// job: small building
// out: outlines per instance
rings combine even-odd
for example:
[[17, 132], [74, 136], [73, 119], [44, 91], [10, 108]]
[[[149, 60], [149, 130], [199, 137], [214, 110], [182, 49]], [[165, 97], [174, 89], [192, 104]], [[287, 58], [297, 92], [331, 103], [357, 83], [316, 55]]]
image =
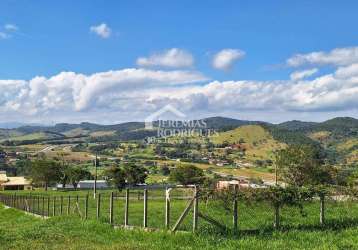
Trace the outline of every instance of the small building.
[[223, 189], [229, 189], [231, 187], [235, 186], [239, 186], [241, 183], [241, 181], [237, 180], [231, 180], [229, 181], [218, 181], [216, 185], [216, 188], [220, 190]]
[[[82, 180], [84, 181], [80, 181], [77, 186], [77, 189], [93, 189], [94, 187], [94, 180]], [[99, 189], [105, 189], [109, 188], [107, 181], [103, 180], [97, 180], [96, 184], [96, 188]], [[63, 184], [58, 183], [57, 185], [56, 183], [56, 187], [59, 191], [59, 189], [75, 189], [75, 187], [71, 184], [66, 184], [64, 188]]]
[[239, 189], [241, 188], [245, 189], [246, 188], [265, 188], [266, 186], [267, 185], [262, 185], [251, 183], [249, 183], [249, 181], [243, 178], [238, 179], [240, 180], [221, 181], [218, 181], [216, 185], [216, 187], [218, 190], [229, 189], [234, 188], [236, 185]]
[[6, 171], [0, 171], [0, 190], [31, 190], [32, 188], [31, 181], [23, 177], [15, 176], [17, 177], [8, 177], [6, 173]]
[[[83, 180], [78, 183], [78, 189], [93, 189], [94, 187], [94, 180]], [[99, 189], [104, 189], [109, 188], [108, 184], [106, 180], [97, 180], [96, 183], [96, 188]]]

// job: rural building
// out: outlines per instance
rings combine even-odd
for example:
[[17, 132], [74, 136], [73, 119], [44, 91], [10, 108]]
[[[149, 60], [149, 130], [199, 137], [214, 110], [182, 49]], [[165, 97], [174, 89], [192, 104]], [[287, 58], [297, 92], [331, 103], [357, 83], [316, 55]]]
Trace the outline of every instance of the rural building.
[[6, 173], [6, 171], [0, 171], [0, 190], [31, 190], [32, 188], [31, 181], [26, 179], [25, 177], [8, 177]]
[[246, 180], [245, 179], [242, 179], [238, 180], [222, 181], [218, 181], [216, 185], [216, 188], [220, 190], [224, 189], [228, 189], [232, 188], [236, 186], [240, 188], [263, 188], [267, 186], [265, 185], [261, 185], [250, 183]]
[[[90, 189], [94, 188], [94, 180], [84, 180], [79, 182], [78, 187], [80, 189]], [[107, 181], [103, 180], [98, 180], [97, 179], [96, 184], [97, 189], [104, 189], [109, 187], [107, 183]]]
[[[84, 181], [80, 181], [77, 186], [77, 189], [93, 189], [94, 187], [94, 180], [82, 180]], [[104, 189], [109, 188], [107, 181], [103, 180], [97, 180], [97, 184], [96, 185], [97, 189]], [[62, 184], [58, 184], [56, 185], [57, 189], [74, 189], [74, 186], [71, 184], [66, 184], [64, 188]]]

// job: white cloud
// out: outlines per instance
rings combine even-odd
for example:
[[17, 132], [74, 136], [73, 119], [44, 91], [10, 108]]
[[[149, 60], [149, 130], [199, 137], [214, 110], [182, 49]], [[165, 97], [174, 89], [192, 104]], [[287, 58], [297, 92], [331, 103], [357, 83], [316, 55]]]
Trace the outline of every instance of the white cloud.
[[134, 68], [103, 72], [88, 75], [69, 72], [63, 72], [49, 78], [38, 76], [30, 80], [0, 80], [0, 119], [9, 119], [8, 117], [30, 120], [37, 119], [73, 122], [88, 121], [113, 123], [111, 122], [142, 120], [150, 114], [168, 104], [172, 104], [192, 118], [216, 115], [231, 115], [260, 120], [266, 120], [299, 118], [316, 120], [331, 117], [335, 114], [358, 116], [358, 62], [338, 67], [333, 71], [312, 79], [305, 78], [317, 72], [316, 68], [296, 72], [291, 75], [292, 79], [260, 81], [251, 80], [225, 81], [215, 81], [207, 82], [207, 78], [200, 73], [192, 70], [174, 70], [166, 71], [160, 70], [138, 69]]
[[358, 77], [358, 63], [344, 67], [339, 67], [335, 73], [336, 76], [340, 78], [341, 78]]
[[90, 29], [91, 32], [94, 33], [104, 39], [109, 38], [111, 36], [112, 32], [111, 28], [105, 23], [102, 23], [96, 26], [91, 26]]
[[317, 68], [313, 68], [311, 69], [299, 71], [294, 71], [294, 72], [290, 74], [290, 79], [294, 81], [300, 80], [313, 75], [314, 74], [318, 72], [318, 69]]
[[348, 47], [344, 48], [337, 48], [332, 50], [328, 52], [319, 51], [305, 54], [297, 54], [287, 60], [287, 64], [293, 67], [297, 67], [305, 65], [336, 65], [336, 66], [353, 64], [354, 63], [358, 63], [358, 47]]
[[330, 74], [322, 76], [310, 81], [302, 81], [298, 82], [290, 81], [227, 81], [223, 82], [215, 81], [203, 86], [185, 87], [181, 89], [176, 89], [168, 90], [157, 93], [152, 93], [150, 100], [154, 103], [162, 103], [165, 99], [177, 104], [177, 106], [192, 110], [198, 109], [218, 113], [225, 111], [241, 112], [258, 111], [271, 112], [275, 111], [290, 112], [321, 112], [345, 111], [357, 109], [358, 105], [358, 71], [355, 75], [348, 79], [339, 78], [334, 74]]
[[136, 62], [138, 66], [147, 67], [155, 67], [160, 66], [164, 67], [179, 68], [189, 67], [193, 66], [194, 62], [194, 59], [192, 55], [188, 52], [184, 50], [176, 48], [171, 49], [156, 53], [153, 54], [148, 57], [142, 57], [138, 58]]
[[245, 56], [245, 52], [241, 50], [235, 49], [224, 49], [214, 55], [212, 63], [213, 67], [220, 70], [226, 70], [230, 69], [235, 62], [236, 61], [244, 57]]
[[17, 31], [18, 30], [18, 26], [17, 26], [14, 24], [5, 24], [4, 26], [5, 30], [10, 31]]
[[137, 97], [133, 93], [138, 93], [145, 92], [148, 88], [155, 89], [195, 83], [207, 80], [207, 78], [200, 73], [191, 71], [157, 71], [142, 69], [124, 69], [122, 70], [103, 72], [90, 75], [77, 74], [72, 72], [63, 72], [50, 78], [40, 77], [36, 77], [28, 81], [6, 80], [0, 81], [0, 85], [2, 90], [0, 94], [0, 103], [2, 107], [0, 110], [22, 112], [33, 115], [42, 113], [62, 111], [72, 112], [94, 110], [98, 108], [104, 107], [108, 109], [119, 110], [129, 106], [133, 110], [133, 103]]

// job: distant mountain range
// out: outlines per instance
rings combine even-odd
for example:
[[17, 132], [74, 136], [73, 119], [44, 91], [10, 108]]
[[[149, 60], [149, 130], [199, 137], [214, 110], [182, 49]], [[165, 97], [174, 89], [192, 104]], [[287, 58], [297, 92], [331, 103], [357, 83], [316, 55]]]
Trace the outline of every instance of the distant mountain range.
[[0, 123], [0, 129], [14, 129], [24, 126], [40, 126], [40, 124], [31, 124], [16, 122], [3, 122], [5, 123]]
[[[287, 144], [309, 144], [324, 148], [331, 153], [333, 159], [344, 159], [350, 162], [358, 161], [358, 119], [347, 117], [339, 117], [322, 122], [306, 122], [294, 120], [277, 124], [266, 123], [268, 122], [240, 120], [222, 117], [212, 117], [203, 119], [207, 127], [222, 132], [233, 130], [239, 127], [250, 125], [256, 125], [260, 126], [270, 133], [273, 139], [279, 142]], [[53, 126], [27, 125], [16, 127], [21, 123], [11, 123], [6, 125], [7, 129], [0, 129], [0, 143], [4, 145], [17, 145], [38, 143], [55, 144], [60, 144], [90, 142], [126, 141], [135, 140], [142, 140], [149, 136], [157, 136], [157, 130], [146, 130], [144, 122], [129, 122], [111, 125], [103, 125], [85, 122], [78, 124], [61, 123]], [[158, 125], [158, 122], [154, 122], [154, 127]]]
[[[203, 119], [206, 123], [208, 128], [216, 129], [223, 131], [232, 129], [246, 125], [260, 125], [274, 128], [282, 130], [292, 131], [305, 133], [310, 132], [315, 132], [324, 130], [332, 133], [336, 136], [357, 136], [358, 123], [358, 119], [347, 117], [339, 117], [322, 122], [305, 122], [296, 120], [284, 122], [279, 124], [274, 124], [258, 121], [251, 121], [222, 117], [211, 117]], [[61, 123], [51, 126], [45, 126], [34, 124], [27, 125], [25, 124], [14, 122], [9, 123], [0, 123], [0, 128], [3, 132], [7, 130], [10, 132], [16, 132], [19, 134], [24, 134], [46, 132], [62, 134], [72, 130], [86, 131], [86, 135], [88, 132], [105, 131], [114, 131], [120, 133], [143, 130], [145, 126], [144, 122], [129, 122], [111, 125], [103, 125], [85, 122], [79, 124]], [[154, 126], [159, 123], [154, 122]]]

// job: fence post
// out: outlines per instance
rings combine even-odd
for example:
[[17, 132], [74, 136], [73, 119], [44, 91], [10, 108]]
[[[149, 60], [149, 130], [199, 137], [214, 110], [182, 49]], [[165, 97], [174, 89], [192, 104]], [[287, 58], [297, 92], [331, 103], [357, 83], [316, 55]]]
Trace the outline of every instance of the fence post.
[[198, 188], [199, 187], [195, 186], [194, 193], [194, 201], [193, 222], [193, 231], [194, 233], [197, 229], [198, 225], [198, 214], [199, 206], [198, 202], [199, 202], [198, 192]]
[[47, 215], [49, 218], [50, 214], [50, 197], [48, 197], [47, 200]]
[[98, 219], [100, 218], [100, 214], [101, 200], [101, 193], [98, 193], [97, 198], [96, 214], [96, 216], [97, 220]]
[[70, 213], [70, 207], [71, 201], [71, 197], [69, 194], [68, 198], [67, 209], [67, 215], [71, 214]]
[[127, 187], [125, 197], [125, 212], [124, 225], [127, 226], [128, 226], [129, 206], [129, 190]]
[[165, 201], [166, 201], [165, 206], [165, 226], [168, 230], [170, 227], [170, 189], [168, 188], [166, 188], [166, 191], [165, 196], [166, 194]]
[[28, 197], [28, 212], [32, 213], [32, 209], [33, 205], [32, 202], [32, 194], [30, 193]]
[[274, 228], [277, 229], [280, 227], [280, 208], [278, 204], [275, 204], [274, 207]]
[[144, 210], [143, 213], [144, 211], [143, 218], [143, 227], [146, 228], [147, 226], [147, 213], [148, 209], [147, 205], [148, 197], [148, 190], [146, 189], [144, 189], [143, 198], [143, 202], [144, 202], [143, 206]]
[[109, 210], [110, 208], [109, 213], [109, 217], [111, 218], [109, 218], [111, 226], [113, 223], [113, 193], [112, 191], [110, 195], [110, 199]]
[[53, 200], [53, 214], [52, 212], [53, 216], [56, 216], [56, 198], [54, 195]]
[[45, 198], [43, 195], [42, 200], [42, 215], [44, 218], [45, 214]]
[[41, 215], [40, 204], [40, 196], [37, 196], [37, 214], [40, 215]]
[[233, 203], [233, 227], [234, 233], [237, 233], [238, 227], [238, 206], [237, 191], [237, 187], [239, 186], [235, 185], [234, 186], [234, 195], [235, 195]]
[[63, 215], [63, 196], [61, 196], [60, 199], [60, 215]]
[[325, 224], [325, 196], [326, 195], [322, 194], [320, 196], [320, 224], [323, 225]]
[[85, 198], [85, 216], [84, 217], [86, 221], [88, 217], [88, 193]]

